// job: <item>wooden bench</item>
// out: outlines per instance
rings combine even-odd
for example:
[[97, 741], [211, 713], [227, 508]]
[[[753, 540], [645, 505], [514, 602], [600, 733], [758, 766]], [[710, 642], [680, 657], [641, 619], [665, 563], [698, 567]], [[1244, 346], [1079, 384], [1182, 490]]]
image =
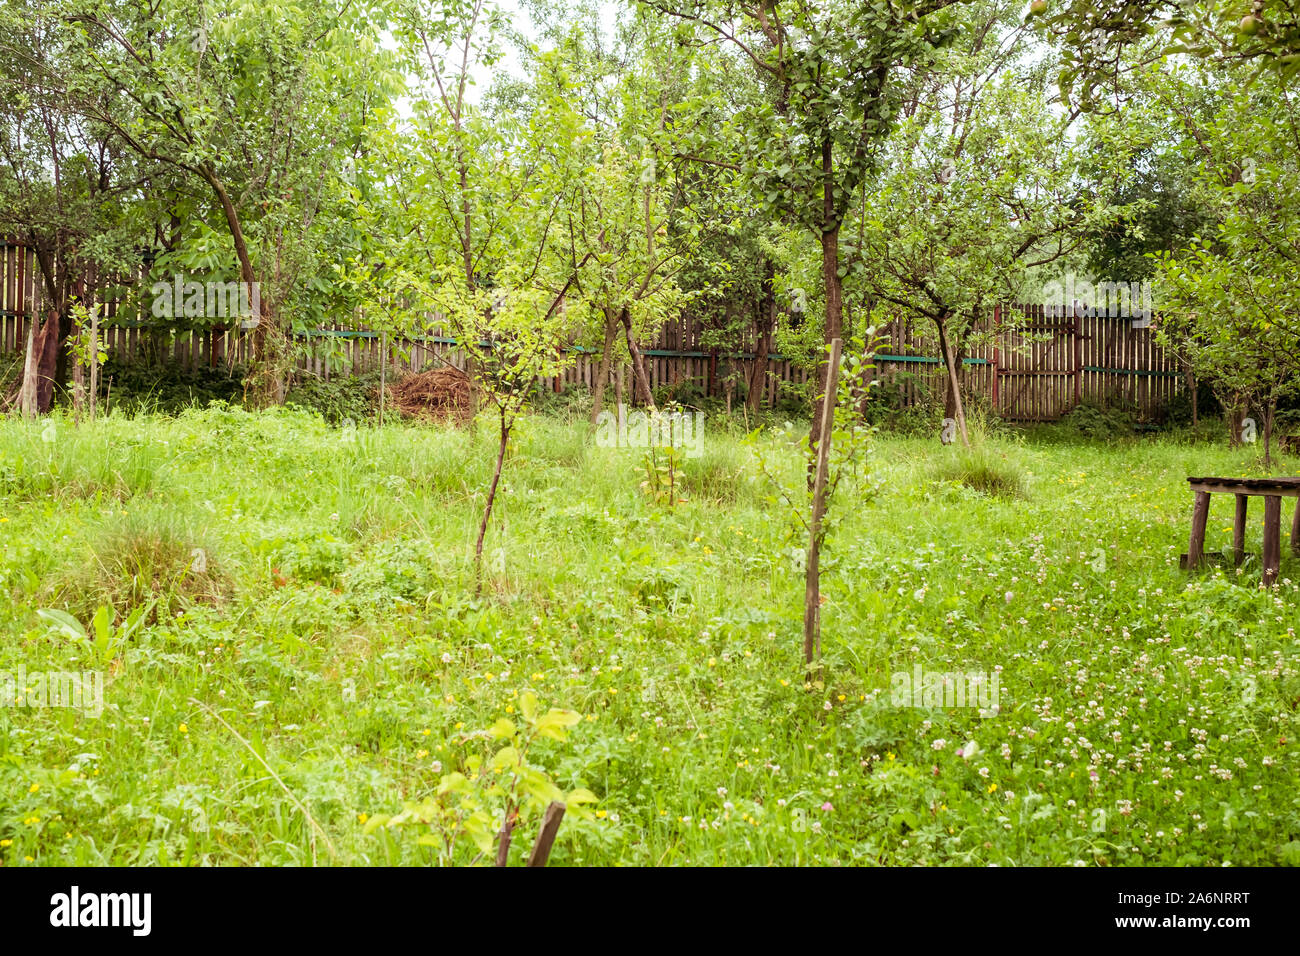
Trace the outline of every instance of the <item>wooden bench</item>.
[[[1300, 499], [1300, 477], [1253, 479], [1218, 477], [1189, 477], [1188, 481], [1195, 494], [1195, 500], [1188, 552], [1185, 556], [1185, 566], [1190, 569], [1198, 568], [1205, 556], [1204, 545], [1211, 495], [1216, 493], [1234, 494], [1236, 501], [1232, 551], [1234, 566], [1240, 565], [1244, 557], [1245, 535], [1249, 497], [1262, 496], [1265, 504], [1262, 558], [1264, 584], [1271, 585], [1276, 579], [1280, 565], [1280, 528], [1281, 498], [1288, 497]], [[1293, 553], [1300, 554], [1300, 500], [1298, 500], [1291, 530], [1290, 544]]]

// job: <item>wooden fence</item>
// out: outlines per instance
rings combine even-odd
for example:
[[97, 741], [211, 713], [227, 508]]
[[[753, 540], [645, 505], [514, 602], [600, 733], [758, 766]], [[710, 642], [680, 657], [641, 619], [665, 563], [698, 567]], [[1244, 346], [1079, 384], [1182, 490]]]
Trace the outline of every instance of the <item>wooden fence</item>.
[[[1152, 328], [1138, 327], [1132, 318], [1112, 317], [1089, 310], [1078, 316], [1051, 316], [1041, 304], [997, 308], [989, 327], [974, 336], [963, 358], [963, 392], [1010, 421], [1052, 421], [1083, 401], [1130, 406], [1143, 418], [1152, 418], [1185, 386], [1179, 364], [1156, 344]], [[755, 340], [740, 342], [734, 351], [702, 347], [705, 329], [690, 316], [667, 324], [653, 344], [643, 350], [652, 389], [676, 393], [685, 400], [697, 395], [723, 396], [749, 380], [755, 359]], [[303, 372], [325, 378], [377, 368], [386, 350], [392, 366], [417, 370], [436, 360], [464, 367], [464, 357], [453, 338], [436, 328], [423, 337], [389, 341], [378, 332], [339, 325], [298, 336]], [[251, 331], [180, 331], [153, 323], [115, 322], [117, 302], [106, 302], [101, 327], [106, 349], [120, 360], [164, 362], [188, 368], [245, 362], [251, 353]], [[899, 406], [942, 399], [945, 377], [933, 331], [898, 320], [883, 330], [874, 373]], [[7, 354], [21, 353], [33, 308], [41, 309], [44, 297], [31, 254], [19, 245], [0, 245], [0, 373]], [[809, 373], [781, 354], [770, 354], [763, 403], [775, 405], [784, 389], [806, 387]], [[573, 363], [550, 385], [557, 391], [594, 384], [600, 355], [579, 349]], [[613, 369], [611, 382], [623, 379], [631, 395], [630, 367]]]

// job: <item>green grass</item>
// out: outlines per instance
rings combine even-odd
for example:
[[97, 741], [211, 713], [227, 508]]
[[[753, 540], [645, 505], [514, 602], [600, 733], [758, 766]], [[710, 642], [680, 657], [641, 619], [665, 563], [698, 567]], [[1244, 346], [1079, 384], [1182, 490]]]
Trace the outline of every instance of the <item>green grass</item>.
[[[420, 864], [438, 857], [417, 839], [438, 827], [373, 827], [501, 748], [482, 732], [501, 717], [520, 724], [525, 694], [583, 715], [566, 740], [539, 739], [526, 758], [565, 791], [587, 787], [600, 801], [565, 818], [553, 864], [1271, 864], [1300, 862], [1297, 636], [1300, 564], [1286, 553], [1278, 587], [1260, 590], [1257, 565], [1190, 576], [1177, 568], [1190, 519], [1187, 474], [1252, 472], [1253, 453], [1163, 439], [1110, 446], [989, 437], [970, 455], [929, 441], [878, 437], [870, 465], [881, 489], [868, 504], [843, 498], [824, 559], [826, 684], [805, 684], [801, 654], [802, 581], [787, 524], [742, 440], [710, 421], [704, 455], [684, 463], [684, 503], [668, 509], [644, 497], [639, 453], [595, 447], [582, 424], [535, 416], [519, 426], [488, 538], [483, 596], [475, 599], [470, 557], [496, 445], [489, 424], [472, 431], [399, 426], [343, 432], [306, 413], [215, 408], [169, 418], [113, 419], [78, 428], [0, 420], [0, 671], [104, 671], [104, 712], [99, 718], [70, 708], [0, 707], [0, 860], [7, 864]], [[891, 678], [922, 669], [998, 673], [999, 711], [893, 706]], [[1226, 541], [1232, 503], [1214, 501], [1208, 548]], [[92, 632], [85, 639], [35, 613], [65, 608]], [[536, 829], [535, 811], [518, 828], [512, 862], [527, 852]], [[767, 438], [765, 453], [799, 475], [789, 444]], [[96, 606], [112, 606], [112, 631], [97, 639], [90, 618]], [[492, 814], [503, 799], [487, 784], [469, 794]], [[469, 862], [479, 852], [465, 840], [448, 857]], [[130, 610], [153, 603], [154, 614], [128, 628]], [[1250, 547], [1258, 552], [1260, 507], [1252, 513]], [[207, 571], [193, 572], [193, 549], [203, 549]]]

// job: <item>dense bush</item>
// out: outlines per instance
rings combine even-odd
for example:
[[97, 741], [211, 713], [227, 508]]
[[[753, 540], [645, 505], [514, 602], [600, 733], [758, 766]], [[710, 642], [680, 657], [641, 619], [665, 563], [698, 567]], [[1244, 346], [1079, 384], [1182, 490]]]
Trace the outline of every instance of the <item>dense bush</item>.
[[337, 376], [328, 381], [314, 376], [303, 376], [288, 391], [285, 401], [287, 405], [294, 405], [317, 412], [330, 424], [339, 424], [347, 420], [359, 423], [377, 416], [380, 375], [378, 369], [359, 375]]
[[1105, 439], [1130, 436], [1134, 434], [1136, 421], [1132, 411], [1118, 406], [1111, 406], [1085, 401], [1075, 407], [1060, 422], [1062, 429], [1082, 438]]
[[220, 365], [214, 368], [204, 367], [189, 369], [171, 363], [125, 362], [110, 354], [100, 373], [100, 398], [116, 410], [132, 413], [142, 411], [173, 413], [192, 405], [205, 406], [215, 401], [237, 403], [243, 400], [244, 367]]

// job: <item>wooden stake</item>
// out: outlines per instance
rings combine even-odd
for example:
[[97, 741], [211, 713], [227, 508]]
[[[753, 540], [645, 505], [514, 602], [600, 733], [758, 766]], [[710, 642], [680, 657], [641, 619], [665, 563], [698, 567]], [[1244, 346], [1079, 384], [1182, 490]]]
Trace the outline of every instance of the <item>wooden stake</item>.
[[90, 422], [95, 422], [97, 408], [97, 393], [99, 377], [98, 344], [98, 307], [91, 311], [91, 334], [89, 362], [90, 396]]
[[526, 863], [527, 867], [544, 867], [547, 862], [561, 823], [566, 810], [566, 805], [560, 802], [551, 802], [545, 810], [537, 840]]
[[29, 323], [23, 382], [21, 390], [21, 408], [24, 419], [30, 419], [35, 417], [36, 407], [36, 372], [35, 349], [36, 328], [37, 320], [34, 312]]
[[832, 340], [830, 357], [826, 377], [826, 391], [823, 399], [813, 492], [812, 513], [810, 523], [810, 537], [805, 572], [804, 655], [810, 670], [815, 656], [820, 658], [820, 595], [819, 560], [821, 524], [824, 515], [829, 451], [831, 444], [842, 340], [838, 337]]

